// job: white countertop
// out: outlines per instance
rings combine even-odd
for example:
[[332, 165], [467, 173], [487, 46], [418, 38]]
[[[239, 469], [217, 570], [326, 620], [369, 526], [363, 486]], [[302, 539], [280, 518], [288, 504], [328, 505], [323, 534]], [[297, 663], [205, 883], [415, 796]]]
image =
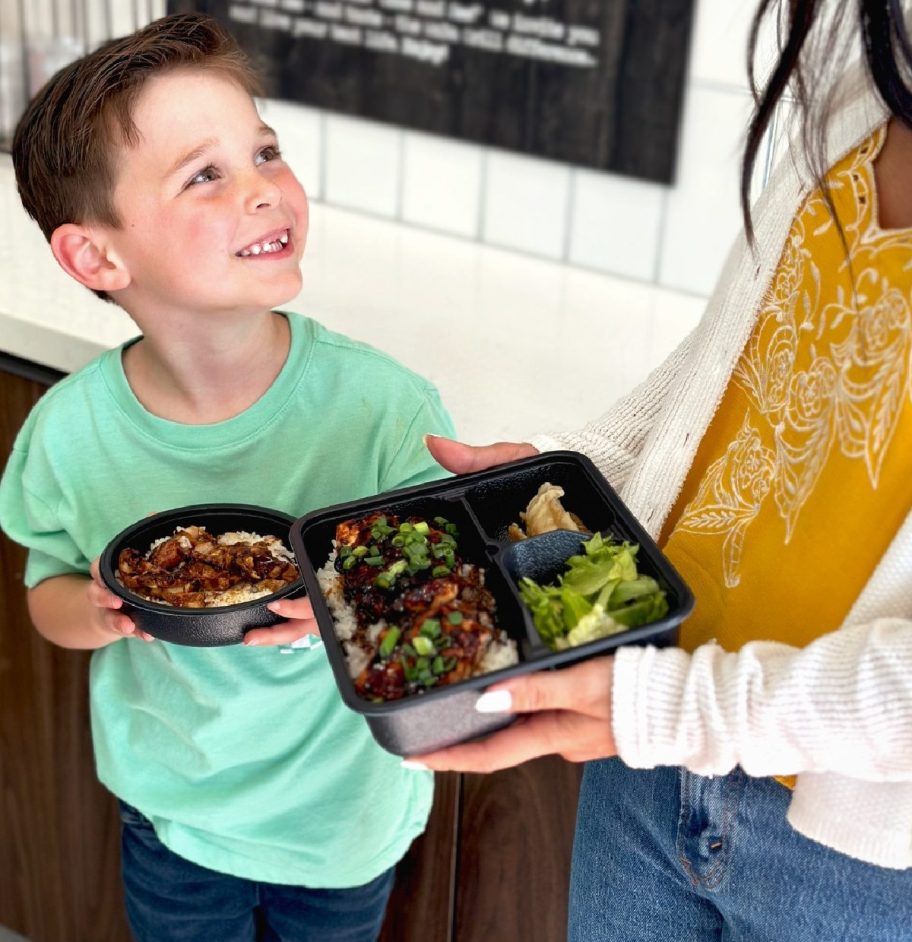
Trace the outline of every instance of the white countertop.
[[[536, 432], [577, 427], [645, 376], [697, 322], [705, 300], [598, 274], [313, 203], [302, 294], [286, 306], [387, 351], [437, 384], [463, 438], [478, 443], [503, 439], [520, 440]], [[9, 155], [0, 155], [0, 350], [62, 371], [76, 370], [99, 352], [137, 334], [134, 325], [120, 308], [99, 300], [59, 270], [37, 225], [25, 215], [17, 198]]]

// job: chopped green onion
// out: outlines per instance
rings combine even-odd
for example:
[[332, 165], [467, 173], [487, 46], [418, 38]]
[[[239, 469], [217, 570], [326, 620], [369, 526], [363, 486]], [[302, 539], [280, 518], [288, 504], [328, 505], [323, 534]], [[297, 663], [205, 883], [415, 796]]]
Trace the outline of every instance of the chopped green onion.
[[436, 649], [433, 642], [429, 637], [420, 634], [413, 639], [413, 645], [418, 654], [424, 656], [432, 656], [436, 654]]
[[433, 659], [432, 668], [435, 675], [440, 675], [446, 672], [445, 662], [442, 656], [438, 655]]
[[385, 634], [379, 648], [379, 653], [381, 657], [386, 658], [392, 653], [401, 633], [399, 628], [391, 627]]
[[342, 564], [344, 570], [350, 570], [357, 562], [357, 557], [352, 555], [346, 558], [345, 558]]
[[352, 550], [353, 555], [357, 557], [362, 557], [367, 555], [368, 551], [367, 547], [360, 545]]
[[453, 611], [448, 614], [447, 618], [448, 622], [452, 625], [457, 625], [461, 624], [463, 620], [463, 616], [461, 612], [457, 611]]
[[440, 565], [433, 568], [431, 574], [434, 577], [440, 577], [444, 576], [449, 575], [451, 571], [446, 565]]
[[426, 618], [422, 624], [420, 631], [421, 634], [433, 639], [439, 636], [441, 632], [441, 628], [439, 620], [432, 618]]

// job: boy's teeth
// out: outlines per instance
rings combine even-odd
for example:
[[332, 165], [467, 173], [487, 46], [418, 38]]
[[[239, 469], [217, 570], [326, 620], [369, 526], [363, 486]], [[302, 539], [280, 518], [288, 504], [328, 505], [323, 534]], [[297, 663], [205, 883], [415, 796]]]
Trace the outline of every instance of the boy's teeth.
[[287, 231], [277, 240], [269, 242], [255, 243], [241, 250], [238, 255], [242, 257], [255, 256], [262, 253], [266, 254], [279, 251], [288, 243], [289, 237]]

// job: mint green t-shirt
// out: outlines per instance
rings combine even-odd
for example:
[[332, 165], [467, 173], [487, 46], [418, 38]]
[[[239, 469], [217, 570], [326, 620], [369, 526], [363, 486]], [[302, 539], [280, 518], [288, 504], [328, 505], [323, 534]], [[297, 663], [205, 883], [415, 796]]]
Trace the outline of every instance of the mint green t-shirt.
[[[342, 704], [322, 644], [284, 654], [279, 647], [197, 648], [125, 638], [93, 653], [90, 680], [92, 729], [98, 777], [113, 793], [145, 814], [166, 846], [187, 859], [216, 871], [268, 882], [324, 887], [361, 886], [397, 862], [426, 824], [434, 789], [431, 774], [402, 769], [399, 760], [375, 743], [364, 720]], [[53, 575], [84, 572], [117, 532], [149, 513], [201, 502], [239, 502], [271, 507], [298, 517], [311, 510], [443, 476], [422, 444], [423, 433], [453, 434], [451, 423], [433, 386], [377, 350], [330, 332], [312, 320], [288, 314], [292, 341], [287, 362], [268, 392], [242, 414], [212, 425], [188, 426], [149, 414], [133, 395], [122, 368], [122, 349], [111, 350], [49, 390], [34, 408], [20, 432], [0, 484], [0, 526], [29, 551], [25, 580], [30, 587]]]

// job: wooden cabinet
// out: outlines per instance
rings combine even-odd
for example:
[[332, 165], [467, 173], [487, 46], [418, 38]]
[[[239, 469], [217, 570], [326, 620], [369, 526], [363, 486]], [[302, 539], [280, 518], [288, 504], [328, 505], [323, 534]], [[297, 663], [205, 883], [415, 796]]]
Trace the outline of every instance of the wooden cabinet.
[[[119, 821], [114, 800], [95, 779], [88, 716], [88, 653], [62, 650], [44, 641], [30, 626], [22, 581], [25, 552], [0, 533], [0, 880], [0, 926], [7, 926], [34, 942], [129, 942], [119, 877]], [[489, 776], [441, 774], [429, 827], [400, 864], [381, 942], [561, 942], [566, 936], [566, 891], [580, 770], [558, 759], [545, 759]], [[9, 356], [0, 358], [0, 453], [4, 466], [16, 434], [31, 406], [60, 375]]]

